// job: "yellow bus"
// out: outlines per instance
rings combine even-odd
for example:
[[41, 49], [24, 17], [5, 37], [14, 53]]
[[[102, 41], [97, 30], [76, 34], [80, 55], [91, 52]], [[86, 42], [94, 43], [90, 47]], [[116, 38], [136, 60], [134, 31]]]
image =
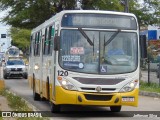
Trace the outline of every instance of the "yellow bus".
[[[51, 112], [60, 112], [61, 108], [64, 104], [73, 105], [82, 105], [103, 106], [110, 107], [110, 110], [118, 113], [123, 105], [130, 106], [137, 106], [138, 104], [139, 83], [140, 77], [140, 51], [139, 28], [136, 16], [130, 13], [115, 12], [111, 11], [89, 10], [66, 10], [58, 13], [42, 24], [33, 29], [31, 33], [31, 41], [29, 61], [29, 82], [30, 86], [33, 90], [33, 97], [35, 101], [44, 98], [51, 102]], [[115, 46], [119, 51], [114, 50]]]

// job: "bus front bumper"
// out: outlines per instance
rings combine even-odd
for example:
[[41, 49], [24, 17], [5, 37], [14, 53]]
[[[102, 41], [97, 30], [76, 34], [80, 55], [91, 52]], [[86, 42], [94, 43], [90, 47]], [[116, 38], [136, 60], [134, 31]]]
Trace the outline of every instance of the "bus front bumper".
[[130, 92], [124, 93], [104, 93], [89, 93], [85, 92], [73, 91], [66, 90], [59, 86], [57, 86], [56, 89], [56, 93], [55, 104], [67, 104], [84, 105], [89, 105], [106, 106], [119, 106], [124, 105], [129, 106], [133, 106], [137, 107], [138, 105], [138, 97], [139, 89], [137, 88]]

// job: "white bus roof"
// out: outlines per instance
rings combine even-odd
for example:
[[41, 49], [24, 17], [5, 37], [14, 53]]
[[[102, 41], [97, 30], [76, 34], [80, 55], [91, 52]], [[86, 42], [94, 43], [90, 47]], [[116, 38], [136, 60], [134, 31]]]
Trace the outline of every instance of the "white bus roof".
[[62, 18], [62, 16], [66, 13], [93, 13], [108, 14], [123, 15], [137, 17], [132, 13], [127, 13], [123, 12], [111, 11], [97, 10], [65, 10], [63, 11], [62, 11], [56, 14], [49, 19], [45, 21], [45, 22], [33, 29], [31, 33], [35, 33], [34, 32], [39, 30], [41, 27], [41, 29], [51, 24], [52, 22], [53, 24], [53, 19], [55, 21], [61, 18]]

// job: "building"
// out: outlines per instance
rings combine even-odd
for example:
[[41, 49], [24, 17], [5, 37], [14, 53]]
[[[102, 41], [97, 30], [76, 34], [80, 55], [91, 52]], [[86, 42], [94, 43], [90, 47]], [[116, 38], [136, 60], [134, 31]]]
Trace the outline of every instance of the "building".
[[153, 26], [149, 25], [148, 28], [148, 40], [160, 40], [160, 27], [158, 26]]
[[160, 26], [153, 26], [149, 25], [148, 27], [141, 27], [141, 30], [140, 34], [142, 35], [146, 35], [147, 40], [160, 40]]
[[10, 28], [6, 26], [0, 26], [0, 52], [6, 52], [7, 48], [11, 46], [11, 37], [9, 31]]

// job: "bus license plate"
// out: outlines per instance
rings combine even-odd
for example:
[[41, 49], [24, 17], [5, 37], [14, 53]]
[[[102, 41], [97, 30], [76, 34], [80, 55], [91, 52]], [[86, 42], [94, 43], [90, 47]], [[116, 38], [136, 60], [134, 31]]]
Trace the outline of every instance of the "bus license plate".
[[134, 97], [122, 97], [122, 101], [125, 102], [133, 102], [134, 101]]

